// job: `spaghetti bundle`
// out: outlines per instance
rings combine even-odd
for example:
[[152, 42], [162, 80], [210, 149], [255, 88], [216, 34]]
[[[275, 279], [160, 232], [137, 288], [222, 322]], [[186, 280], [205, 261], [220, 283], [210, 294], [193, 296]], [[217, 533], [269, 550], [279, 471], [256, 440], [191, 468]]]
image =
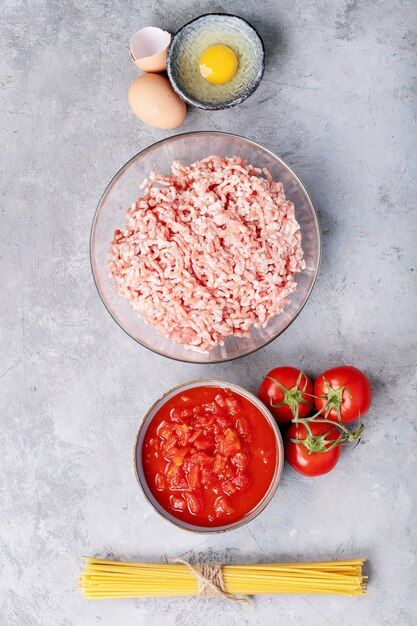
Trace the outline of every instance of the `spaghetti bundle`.
[[182, 561], [164, 564], [123, 562], [85, 558], [85, 565], [78, 584], [87, 599], [105, 598], [179, 596], [220, 596], [239, 601], [246, 601], [235, 597], [235, 594], [251, 595], [262, 594], [315, 594], [356, 596], [365, 594], [366, 585], [362, 570], [364, 559], [358, 559], [324, 562], [272, 564], [222, 565], [217, 563], [192, 565]]

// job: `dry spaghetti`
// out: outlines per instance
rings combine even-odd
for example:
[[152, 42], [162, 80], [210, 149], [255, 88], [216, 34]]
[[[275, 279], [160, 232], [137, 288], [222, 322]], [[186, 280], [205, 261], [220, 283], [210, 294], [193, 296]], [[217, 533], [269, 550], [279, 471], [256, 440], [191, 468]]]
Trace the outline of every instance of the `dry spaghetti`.
[[181, 596], [208, 595], [201, 593], [201, 589], [217, 587], [219, 593], [214, 592], [209, 595], [227, 597], [236, 600], [236, 595], [279, 594], [314, 594], [356, 596], [365, 594], [367, 588], [362, 570], [365, 559], [358, 559], [324, 562], [275, 564], [226, 565], [213, 567], [213, 578], [210, 577], [210, 568], [180, 563], [159, 564], [110, 561], [91, 558], [85, 558], [85, 566], [79, 580], [79, 586], [87, 599], [103, 598]]

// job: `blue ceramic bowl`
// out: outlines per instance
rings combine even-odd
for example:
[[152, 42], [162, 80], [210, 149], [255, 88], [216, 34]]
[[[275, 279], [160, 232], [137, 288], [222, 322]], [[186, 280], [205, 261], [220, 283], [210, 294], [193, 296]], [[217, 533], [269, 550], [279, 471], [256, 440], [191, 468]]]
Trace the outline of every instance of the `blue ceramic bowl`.
[[[173, 88], [182, 99], [193, 106], [208, 110], [219, 110], [234, 106], [242, 102], [254, 92], [260, 83], [264, 70], [265, 55], [263, 42], [256, 30], [244, 19], [234, 15], [215, 13], [200, 16], [183, 26], [172, 39], [167, 56], [167, 72]], [[223, 44], [233, 49], [238, 58], [238, 68], [236, 74], [228, 83], [221, 85], [213, 85], [202, 77], [199, 70], [199, 59], [205, 49], [215, 44]]]

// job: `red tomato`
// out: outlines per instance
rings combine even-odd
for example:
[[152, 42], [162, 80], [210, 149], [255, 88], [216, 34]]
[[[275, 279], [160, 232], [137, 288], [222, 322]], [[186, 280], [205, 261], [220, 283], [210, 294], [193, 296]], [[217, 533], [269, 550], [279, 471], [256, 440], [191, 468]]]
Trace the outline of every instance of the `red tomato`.
[[236, 486], [231, 480], [224, 482], [222, 485], [222, 489], [225, 494], [229, 496], [233, 495], [237, 491], [237, 487]]
[[238, 471], [236, 475], [232, 480], [233, 483], [238, 490], [245, 490], [249, 487], [250, 483], [250, 479], [248, 475], [244, 472], [242, 471]]
[[250, 443], [252, 439], [251, 429], [250, 428], [249, 422], [246, 417], [240, 416], [236, 421], [236, 427], [238, 432], [240, 436], [246, 439], [247, 443]]
[[[285, 457], [288, 463], [297, 471], [306, 476], [318, 476], [327, 473], [333, 469], [338, 462], [341, 452], [341, 447], [339, 442], [334, 448], [330, 448], [339, 437], [338, 429], [334, 425], [316, 422], [308, 422], [313, 435], [308, 435], [305, 425], [301, 423], [291, 425], [286, 434], [285, 451]], [[304, 443], [296, 443], [290, 439], [306, 442]]]
[[243, 470], [246, 466], [249, 460], [249, 458], [247, 454], [243, 452], [239, 452], [230, 459], [232, 464], [233, 464], [240, 469]]
[[370, 408], [372, 397], [369, 381], [365, 374], [356, 368], [349, 366], [340, 366], [326, 371], [319, 375], [314, 386], [314, 395], [318, 396], [313, 400], [318, 411], [322, 411], [324, 415], [333, 421], [338, 421], [346, 424], [354, 421], [362, 417]]
[[289, 423], [297, 416], [302, 418], [308, 416], [312, 408], [312, 402], [313, 386], [311, 381], [304, 373], [297, 369], [292, 367], [279, 367], [270, 371], [261, 383], [258, 393], [258, 397], [270, 410], [279, 423]]
[[204, 507], [204, 499], [202, 495], [198, 493], [184, 492], [183, 497], [186, 501], [189, 512], [193, 515], [196, 515], [202, 511]]
[[232, 428], [227, 428], [224, 432], [223, 436], [219, 438], [219, 450], [223, 455], [227, 457], [235, 455], [241, 449], [241, 445], [239, 437], [236, 432], [231, 429]]
[[185, 475], [181, 467], [179, 467], [173, 463], [169, 463], [166, 470], [166, 475], [169, 488], [174, 491], [179, 491], [187, 488], [187, 483]]
[[225, 514], [230, 515], [234, 513], [234, 510], [226, 496], [219, 496], [215, 501], [214, 505], [214, 509], [217, 517], [221, 516]]
[[188, 447], [184, 447], [179, 449], [178, 450], [174, 455], [172, 458], [173, 463], [179, 467], [181, 467], [183, 463], [184, 458], [188, 452], [190, 448]]
[[178, 425], [175, 429], [175, 432], [177, 436], [179, 445], [182, 446], [186, 446], [190, 437], [190, 431], [188, 427], [184, 424], [180, 424], [182, 425]]
[[164, 475], [160, 473], [157, 473], [155, 477], [155, 482], [156, 488], [160, 491], [164, 491], [166, 488], [166, 483]]
[[199, 489], [201, 487], [200, 480], [200, 469], [198, 465], [192, 465], [188, 474], [187, 478], [190, 489], [195, 490]]
[[172, 508], [177, 511], [184, 511], [186, 507], [186, 502], [180, 497], [176, 497], [178, 496], [171, 495], [169, 500]]

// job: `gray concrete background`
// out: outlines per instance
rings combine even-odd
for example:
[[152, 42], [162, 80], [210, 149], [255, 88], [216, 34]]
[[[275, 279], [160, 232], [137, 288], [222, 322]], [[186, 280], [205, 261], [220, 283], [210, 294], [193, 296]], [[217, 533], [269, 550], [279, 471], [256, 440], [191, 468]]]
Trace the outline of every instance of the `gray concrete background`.
[[[215, 2], [162, 0], [137, 2], [74, 0], [68, 2], [3, 0], [0, 44], [1, 122], [1, 395], [0, 622], [6, 626], [85, 626], [262, 625], [415, 625], [417, 444], [413, 383], [416, 359], [416, 227], [415, 56], [417, 9], [415, 2], [342, 0]], [[259, 90], [239, 108], [223, 112], [191, 111], [181, 130], [216, 129], [240, 133], [259, 141], [283, 157], [305, 182], [319, 211], [323, 233], [324, 254], [319, 281], [305, 309], [286, 334], [253, 356], [221, 366], [197, 366], [170, 362], [139, 347], [115, 325], [100, 302], [90, 275], [88, 244], [90, 226], [97, 200], [111, 177], [134, 153], [169, 133], [144, 127], [131, 113], [127, 104], [127, 87], [137, 73], [127, 51], [128, 36], [142, 25], [159, 25], [171, 31], [206, 10], [235, 11], [253, 22], [266, 41], [267, 69]], [[255, 390], [262, 375], [275, 364], [299, 364], [311, 375], [340, 362], [354, 363], [370, 375], [375, 395], [362, 446], [344, 453], [338, 467], [328, 476], [309, 481], [287, 468], [279, 490], [267, 510], [250, 525], [226, 535], [208, 538], [179, 531], [159, 518], [144, 501], [134, 480], [131, 450], [141, 416], [162, 390], [197, 376], [218, 376]], [[75, 585], [83, 554], [155, 561], [190, 552], [200, 558], [214, 557], [233, 562], [336, 558], [363, 555], [371, 560], [368, 598], [297, 597], [257, 597], [253, 610], [217, 601], [169, 600], [84, 602]]]

